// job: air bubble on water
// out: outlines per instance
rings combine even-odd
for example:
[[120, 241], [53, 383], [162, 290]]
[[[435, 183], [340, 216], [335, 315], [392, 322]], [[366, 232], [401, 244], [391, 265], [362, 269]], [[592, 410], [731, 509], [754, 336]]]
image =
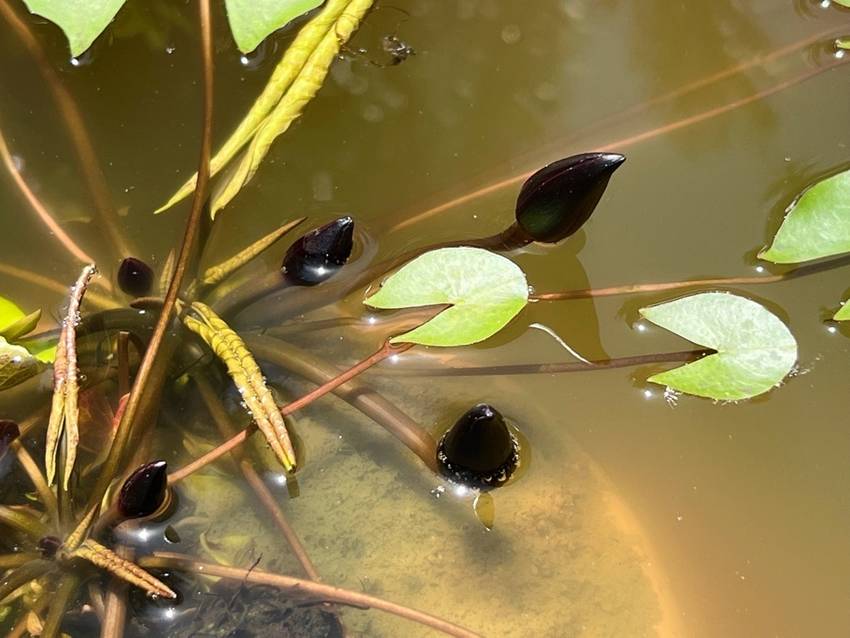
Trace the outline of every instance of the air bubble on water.
[[672, 407], [676, 407], [678, 403], [681, 393], [669, 387], [666, 387], [663, 395], [664, 399], [668, 406]]
[[167, 46], [165, 50], [166, 54], [170, 55], [174, 53], [176, 51], [176, 47], [172, 45], [168, 46]]
[[259, 68], [264, 62], [268, 56], [269, 50], [268, 44], [265, 40], [252, 52], [240, 55], [239, 59], [240, 65], [244, 68], [251, 70]]
[[435, 499], [439, 499], [445, 492], [445, 487], [441, 485], [440, 485], [431, 490], [430, 489], [430, 493]]
[[832, 3], [831, 0], [820, 0], [819, 5], [822, 9], [826, 9], [830, 8]]

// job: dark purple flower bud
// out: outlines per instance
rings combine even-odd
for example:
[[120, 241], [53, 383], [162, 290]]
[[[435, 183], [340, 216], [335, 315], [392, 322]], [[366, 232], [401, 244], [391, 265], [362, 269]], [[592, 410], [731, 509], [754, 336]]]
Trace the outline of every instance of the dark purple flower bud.
[[450, 480], [473, 488], [484, 489], [498, 487], [506, 482], [519, 464], [519, 445], [517, 439], [510, 431], [502, 415], [494, 408], [487, 404], [478, 404], [465, 413], [441, 439], [437, 449], [437, 462], [442, 473]]
[[143, 465], [133, 472], [125, 481], [120, 491], [117, 504], [118, 512], [125, 518], [138, 518], [151, 516], [159, 510], [166, 501], [168, 489], [167, 470], [167, 463], [163, 460], [157, 460]]
[[611, 175], [625, 160], [624, 156], [612, 153], [588, 153], [571, 156], [552, 163], [539, 170], [526, 180], [521, 189], [516, 206], [516, 219], [521, 229], [537, 242], [556, 243], [574, 234], [590, 217], [606, 188]]
[[55, 556], [62, 544], [62, 541], [58, 538], [54, 536], [47, 536], [40, 538], [37, 544], [38, 549], [40, 550], [43, 557], [47, 559], [52, 558]]
[[281, 267], [285, 277], [294, 285], [311, 286], [321, 283], [335, 274], [349, 259], [353, 246], [354, 220], [350, 217], [346, 216], [329, 223], [306, 234], [292, 244], [286, 254]]
[[118, 285], [124, 293], [134, 297], [142, 297], [148, 295], [152, 287], [154, 278], [154, 272], [146, 263], [134, 257], [128, 257], [123, 259], [119, 267], [117, 278]]
[[2, 419], [0, 422], [0, 459], [6, 454], [11, 443], [20, 436], [20, 431], [17, 423], [11, 420]]

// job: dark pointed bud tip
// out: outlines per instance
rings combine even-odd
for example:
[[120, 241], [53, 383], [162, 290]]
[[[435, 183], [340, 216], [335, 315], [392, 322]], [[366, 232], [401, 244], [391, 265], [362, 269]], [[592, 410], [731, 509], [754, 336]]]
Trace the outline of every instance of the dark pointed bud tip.
[[37, 546], [43, 557], [47, 559], [52, 558], [55, 556], [62, 544], [62, 541], [58, 538], [54, 536], [45, 536], [38, 540]]
[[590, 217], [602, 196], [613, 173], [626, 159], [623, 155], [612, 153], [586, 153], [565, 158], [552, 163], [539, 170], [526, 180], [521, 189], [516, 206], [516, 219], [519, 226], [537, 242], [556, 243], [576, 233]]
[[286, 254], [281, 267], [285, 277], [294, 285], [309, 286], [321, 283], [335, 274], [349, 259], [353, 246], [354, 220], [347, 216], [333, 221], [306, 234], [292, 244]]
[[502, 415], [494, 408], [487, 404], [478, 404], [466, 412], [441, 439], [438, 445], [437, 456], [438, 465], [444, 476], [453, 481], [473, 488], [484, 489], [498, 487], [506, 482], [519, 464], [519, 448], [518, 441], [510, 431]]
[[134, 297], [142, 297], [148, 295], [152, 287], [154, 279], [154, 272], [146, 263], [141, 260], [134, 257], [128, 257], [123, 259], [118, 269], [117, 280], [119, 286], [124, 293]]
[[167, 472], [167, 463], [163, 460], [158, 460], [143, 465], [133, 472], [125, 481], [121, 488], [118, 499], [117, 508], [123, 518], [138, 518], [151, 516], [159, 510], [166, 501], [168, 489]]
[[4, 456], [7, 451], [10, 444], [21, 435], [18, 424], [15, 421], [3, 419], [0, 422], [0, 457]]

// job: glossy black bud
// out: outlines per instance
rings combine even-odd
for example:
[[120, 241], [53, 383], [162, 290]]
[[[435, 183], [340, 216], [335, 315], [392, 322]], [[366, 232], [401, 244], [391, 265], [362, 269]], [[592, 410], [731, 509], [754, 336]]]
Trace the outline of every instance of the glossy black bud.
[[526, 180], [521, 189], [516, 206], [516, 219], [519, 226], [537, 242], [556, 243], [574, 234], [590, 217], [606, 188], [611, 175], [625, 160], [624, 156], [612, 153], [586, 153], [565, 158], [552, 163], [539, 170]]
[[128, 257], [123, 259], [118, 269], [117, 280], [119, 286], [124, 293], [134, 297], [142, 297], [148, 295], [152, 287], [154, 279], [154, 272], [145, 262], [133, 257]]
[[285, 277], [294, 285], [309, 286], [321, 283], [335, 274], [349, 259], [353, 246], [354, 220], [346, 215], [306, 234], [292, 244], [285, 256], [281, 267]]
[[37, 546], [44, 558], [52, 558], [55, 556], [62, 544], [62, 541], [58, 538], [54, 536], [45, 536], [38, 540]]
[[519, 447], [517, 439], [510, 431], [502, 415], [494, 408], [487, 404], [478, 404], [466, 412], [440, 440], [437, 451], [437, 463], [444, 476], [453, 481], [473, 488], [484, 489], [498, 487], [506, 482], [519, 464]]
[[157, 460], [143, 465], [133, 472], [125, 481], [120, 491], [117, 504], [118, 512], [125, 518], [137, 518], [150, 516], [157, 512], [166, 501], [168, 489], [167, 470], [167, 463], [163, 460]]
[[0, 459], [4, 456], [8, 450], [10, 444], [20, 436], [20, 431], [17, 423], [11, 420], [2, 419], [0, 422]]

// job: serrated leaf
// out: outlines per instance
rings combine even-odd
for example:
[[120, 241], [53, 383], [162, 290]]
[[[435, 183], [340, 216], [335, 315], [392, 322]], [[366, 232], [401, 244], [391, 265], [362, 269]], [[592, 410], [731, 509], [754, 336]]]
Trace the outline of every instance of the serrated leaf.
[[379, 291], [363, 302], [373, 308], [390, 309], [440, 305], [451, 306], [429, 321], [410, 331], [392, 338], [391, 343], [412, 343], [434, 346], [461, 346], [483, 341], [496, 333], [511, 321], [528, 303], [528, 286], [525, 276], [521, 269], [509, 259], [483, 249], [470, 247], [452, 247], [430, 251], [409, 262], [385, 281]]
[[321, 5], [324, 0], [225, 0], [228, 21], [233, 35], [239, 49], [244, 53], [248, 53], [254, 50], [269, 35], [301, 15]]
[[23, 382], [38, 373], [41, 367], [38, 361], [24, 348], [17, 345], [10, 344], [0, 335], [0, 390], [4, 390]]
[[83, 53], [104, 30], [109, 25], [126, 0], [23, 0], [30, 12], [44, 17], [60, 27], [68, 39], [72, 56], [76, 57]]
[[718, 351], [713, 354], [675, 369], [651, 376], [648, 380], [681, 392], [714, 399], [733, 401], [753, 397], [768, 391], [779, 384], [794, 367], [797, 356], [797, 344], [789, 329], [774, 315], [757, 302], [722, 291], [693, 295], [640, 310], [641, 315], [650, 321], [694, 343]]
[[759, 254], [759, 258], [776, 263], [797, 263], [843, 253], [850, 251], [850, 171], [845, 171], [815, 184], [803, 192], [790, 206], [787, 214], [770, 247]]

